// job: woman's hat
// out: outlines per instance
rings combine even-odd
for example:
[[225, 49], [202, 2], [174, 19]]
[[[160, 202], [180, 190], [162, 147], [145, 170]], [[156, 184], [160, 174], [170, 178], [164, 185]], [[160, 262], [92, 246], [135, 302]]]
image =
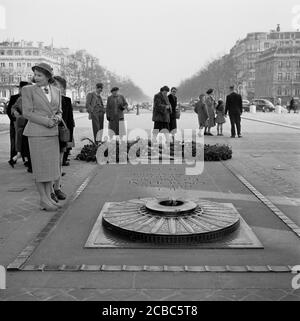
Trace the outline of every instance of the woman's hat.
[[47, 72], [52, 76], [53, 76], [53, 68], [49, 65], [45, 63], [40, 63], [32, 67], [32, 69], [34, 72], [36, 68], [41, 69]]
[[214, 89], [209, 89], [207, 92], [208, 95], [212, 94], [214, 91]]

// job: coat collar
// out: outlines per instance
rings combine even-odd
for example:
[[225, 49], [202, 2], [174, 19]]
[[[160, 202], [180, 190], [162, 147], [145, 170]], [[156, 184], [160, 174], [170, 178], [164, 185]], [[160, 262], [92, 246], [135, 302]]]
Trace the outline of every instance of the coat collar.
[[49, 107], [52, 107], [55, 103], [55, 88], [53, 86], [49, 85], [50, 90], [51, 94], [51, 101], [50, 103], [46, 96], [43, 92], [41, 88], [39, 86], [35, 85], [35, 88], [34, 88], [36, 92], [44, 101]]

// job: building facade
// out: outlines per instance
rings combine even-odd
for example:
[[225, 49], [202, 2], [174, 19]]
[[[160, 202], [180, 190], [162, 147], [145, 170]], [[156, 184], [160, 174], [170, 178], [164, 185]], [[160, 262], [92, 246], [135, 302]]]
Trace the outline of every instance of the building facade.
[[283, 104], [287, 104], [290, 101], [291, 97], [300, 97], [300, 44], [296, 45], [274, 47], [262, 53], [256, 63], [256, 83], [255, 90], [257, 97], [266, 98], [276, 102], [278, 98], [281, 98]]
[[245, 99], [249, 99], [249, 100], [260, 97], [256, 91], [257, 86], [256, 83], [256, 63], [263, 52], [275, 47], [288, 47], [300, 45], [300, 31], [290, 32], [281, 32], [278, 26], [276, 31], [251, 33], [248, 34], [245, 39], [238, 41], [234, 47], [232, 48], [230, 53], [235, 61], [235, 65], [237, 70], [236, 75], [236, 83], [238, 84], [239, 90]]
[[33, 76], [32, 68], [34, 65], [42, 62], [47, 63], [52, 66], [55, 74], [61, 74], [61, 72], [67, 62], [69, 50], [67, 48], [57, 49], [52, 46], [45, 46], [41, 41], [36, 45], [31, 42], [27, 42], [23, 41], [19, 42], [11, 41], [7, 41], [0, 43], [0, 98], [8, 99], [10, 95], [14, 94], [18, 91], [17, 87], [20, 81], [31, 81]]

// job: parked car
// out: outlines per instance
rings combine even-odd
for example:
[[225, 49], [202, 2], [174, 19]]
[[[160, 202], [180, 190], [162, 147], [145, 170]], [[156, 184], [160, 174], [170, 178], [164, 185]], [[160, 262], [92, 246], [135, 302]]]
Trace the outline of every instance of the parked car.
[[180, 107], [181, 112], [192, 111], [194, 111], [194, 106], [190, 103], [180, 103], [179, 105], [178, 103], [179, 109]]
[[82, 113], [87, 112], [86, 107], [86, 101], [82, 99], [77, 99], [79, 100], [75, 100], [73, 104], [73, 109], [74, 111], [78, 111]]
[[255, 105], [257, 110], [257, 111], [268, 112], [274, 112], [275, 110], [275, 106], [269, 101], [265, 99], [255, 99], [252, 101], [252, 105]]
[[250, 110], [250, 101], [244, 99], [243, 102], [243, 111], [245, 112], [249, 112]]

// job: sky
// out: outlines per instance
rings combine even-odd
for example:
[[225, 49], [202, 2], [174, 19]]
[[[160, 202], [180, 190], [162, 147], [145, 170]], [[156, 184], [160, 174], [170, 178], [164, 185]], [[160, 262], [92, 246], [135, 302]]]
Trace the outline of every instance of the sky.
[[183, 80], [200, 70], [206, 62], [221, 55], [228, 53], [238, 39], [242, 39], [250, 32], [262, 32], [274, 29], [279, 22], [283, 31], [296, 30], [298, 23], [300, 28], [300, 0], [0, 0], [0, 41], [10, 39], [32, 41], [43, 41], [49, 45], [53, 37], [55, 47], [68, 47], [73, 50], [84, 49], [99, 58], [100, 64], [122, 76], [129, 77], [150, 96], [156, 93], [163, 85], [176, 86]]

